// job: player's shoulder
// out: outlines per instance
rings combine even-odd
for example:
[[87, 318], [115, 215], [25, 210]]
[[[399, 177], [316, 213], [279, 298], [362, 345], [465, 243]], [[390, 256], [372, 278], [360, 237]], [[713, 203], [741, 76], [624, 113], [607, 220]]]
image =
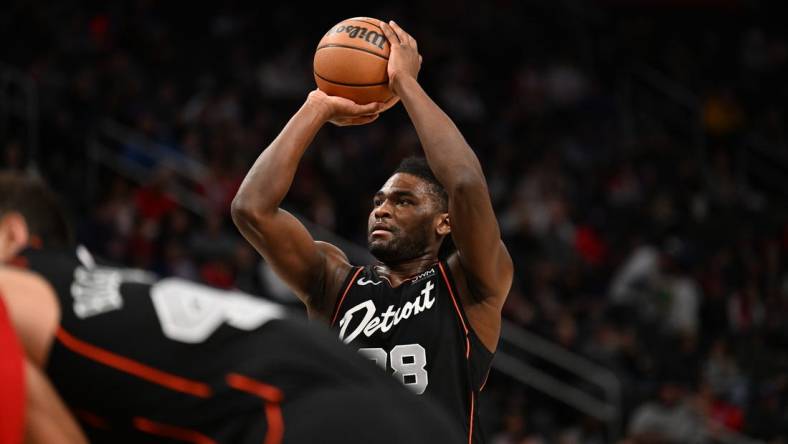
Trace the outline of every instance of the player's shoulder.
[[333, 307], [339, 292], [348, 275], [355, 268], [351, 264], [346, 254], [337, 246], [327, 242], [319, 241], [315, 241], [316, 246], [320, 249], [325, 258], [325, 272], [321, 288], [316, 291], [317, 297], [312, 299], [311, 303], [307, 304], [311, 317], [326, 317], [330, 315], [330, 311]]
[[339, 248], [331, 243], [320, 241], [315, 241], [316, 244], [323, 253], [326, 260], [326, 276], [325, 288], [331, 293], [335, 292], [338, 286], [344, 282], [346, 277], [354, 268], [346, 254]]
[[340, 248], [335, 245], [328, 242], [322, 241], [315, 241], [315, 244], [321, 252], [325, 255], [327, 259], [343, 262], [350, 265], [349, 260], [347, 256]]
[[11, 266], [0, 266], [0, 289], [9, 292], [25, 294], [54, 293], [52, 287], [46, 279], [38, 273], [33, 271]]

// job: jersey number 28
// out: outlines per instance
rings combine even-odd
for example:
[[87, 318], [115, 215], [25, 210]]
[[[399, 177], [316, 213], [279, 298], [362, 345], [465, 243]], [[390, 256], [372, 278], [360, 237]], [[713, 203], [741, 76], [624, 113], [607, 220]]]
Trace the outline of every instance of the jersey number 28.
[[393, 371], [393, 376], [400, 380], [404, 385], [412, 390], [417, 394], [422, 394], [425, 390], [428, 384], [428, 373], [425, 368], [426, 364], [426, 350], [419, 344], [405, 344], [396, 346], [387, 354], [383, 348], [361, 348], [357, 351], [364, 356], [374, 361], [385, 370], [387, 370], [387, 364], [390, 360], [390, 366]]

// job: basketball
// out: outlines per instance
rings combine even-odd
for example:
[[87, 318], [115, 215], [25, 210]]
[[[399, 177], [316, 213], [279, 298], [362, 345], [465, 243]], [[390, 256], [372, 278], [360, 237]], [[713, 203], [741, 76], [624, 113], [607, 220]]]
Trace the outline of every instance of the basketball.
[[331, 28], [318, 43], [314, 59], [314, 75], [318, 88], [329, 95], [345, 97], [359, 104], [366, 104], [374, 102], [384, 102], [394, 96], [388, 87], [387, 65], [390, 49], [389, 43], [380, 27], [377, 20], [364, 17], [358, 17], [344, 20]]

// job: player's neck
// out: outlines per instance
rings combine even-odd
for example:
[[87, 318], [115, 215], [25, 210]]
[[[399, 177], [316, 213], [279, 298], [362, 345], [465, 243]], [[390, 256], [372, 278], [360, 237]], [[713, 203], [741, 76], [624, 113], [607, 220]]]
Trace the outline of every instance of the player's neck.
[[393, 287], [397, 287], [405, 281], [423, 272], [435, 264], [438, 260], [436, 256], [428, 253], [418, 257], [395, 263], [384, 263], [380, 262], [374, 266], [378, 274], [386, 278]]

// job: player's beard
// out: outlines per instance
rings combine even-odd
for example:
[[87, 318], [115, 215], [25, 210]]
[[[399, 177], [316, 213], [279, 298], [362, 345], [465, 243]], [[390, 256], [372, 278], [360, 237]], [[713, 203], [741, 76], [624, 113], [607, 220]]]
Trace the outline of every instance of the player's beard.
[[405, 234], [398, 228], [392, 227], [392, 236], [388, 240], [368, 238], [368, 247], [370, 252], [375, 258], [384, 263], [396, 263], [417, 257], [422, 255], [426, 249], [428, 241], [429, 231], [429, 227]]

